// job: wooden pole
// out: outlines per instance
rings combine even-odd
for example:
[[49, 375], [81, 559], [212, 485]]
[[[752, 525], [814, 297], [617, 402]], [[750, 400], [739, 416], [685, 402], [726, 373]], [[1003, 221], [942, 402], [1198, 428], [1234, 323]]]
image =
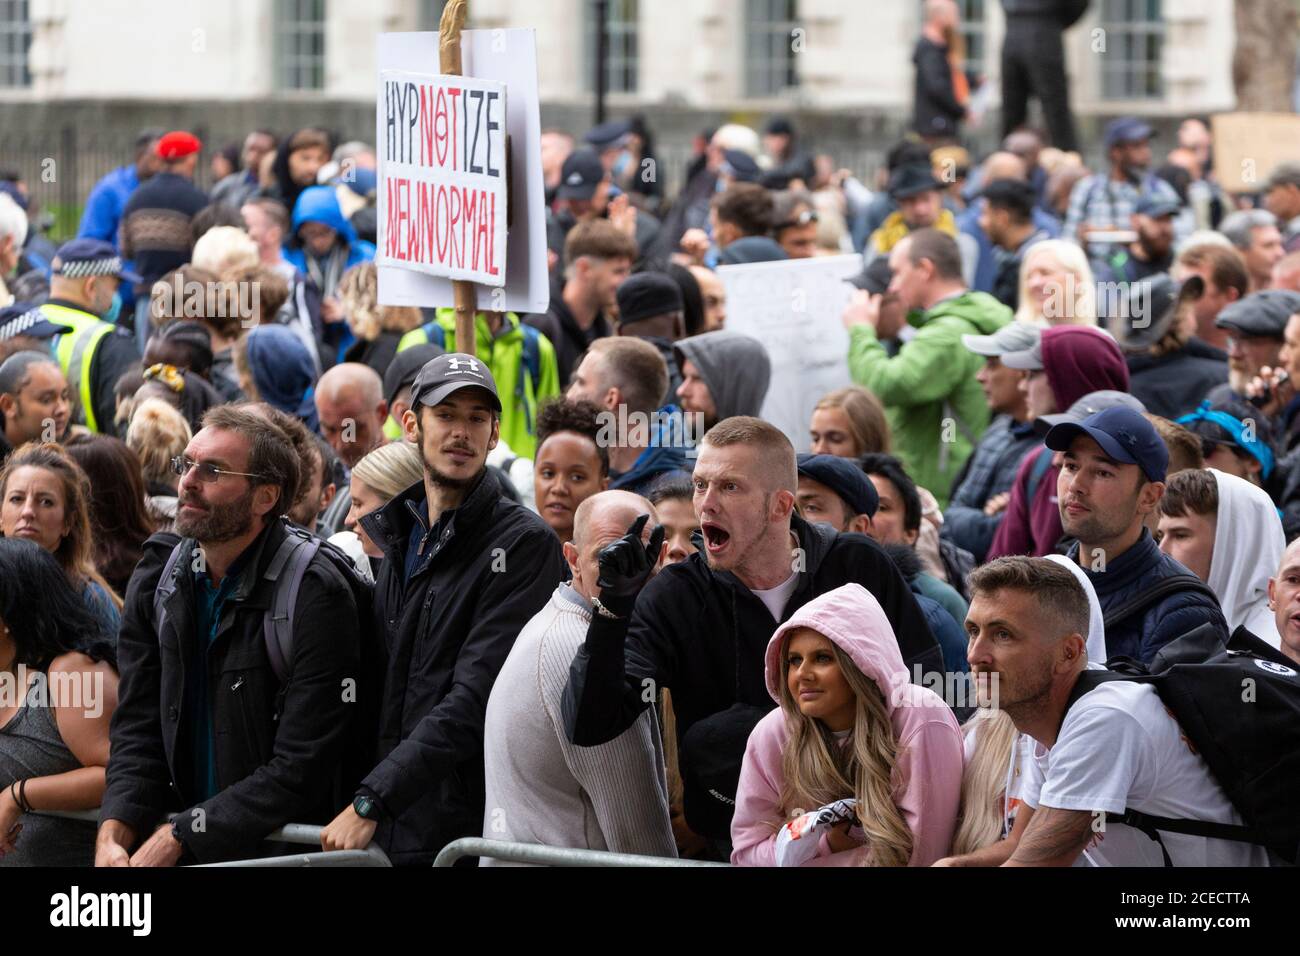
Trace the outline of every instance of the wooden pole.
[[[443, 11], [440, 23], [440, 74], [462, 76], [461, 35], [467, 16], [467, 0], [450, 0]], [[463, 280], [452, 280], [456, 326], [455, 351], [476, 356], [475, 314], [477, 310], [477, 289], [475, 283]]]

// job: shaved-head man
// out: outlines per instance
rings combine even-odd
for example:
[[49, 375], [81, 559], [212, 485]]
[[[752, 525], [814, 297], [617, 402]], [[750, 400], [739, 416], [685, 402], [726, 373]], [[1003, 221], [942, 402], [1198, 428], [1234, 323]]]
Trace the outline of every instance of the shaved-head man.
[[1277, 575], [1268, 582], [1269, 607], [1274, 610], [1276, 627], [1281, 639], [1280, 651], [1300, 666], [1300, 539], [1296, 539], [1285, 549]]
[[[593, 615], [585, 644], [573, 660], [563, 717], [571, 742], [589, 746], [615, 740], [638, 720], [655, 698], [646, 688], [671, 688], [679, 743], [690, 739], [690, 728], [741, 703], [769, 711], [773, 705], [764, 685], [764, 652], [773, 629], [811, 599], [847, 583], [858, 583], [874, 594], [892, 625], [909, 673], [943, 672], [940, 649], [906, 583], [878, 544], [859, 534], [841, 535], [829, 526], [809, 523], [794, 512], [797, 479], [795, 451], [788, 438], [772, 424], [754, 417], [732, 416], [711, 427], [701, 444], [693, 475], [695, 507], [706, 547], [652, 576], [651, 557], [624, 536], [602, 573], [601, 601], [609, 613]], [[717, 799], [693, 807], [688, 795], [685, 810], [693, 830], [711, 840], [729, 840], [731, 806]], [[736, 751], [727, 755], [740, 764], [746, 737], [729, 729]], [[689, 749], [681, 751], [683, 768], [690, 763]]]
[[388, 407], [383, 395], [381, 376], [368, 366], [357, 363], [343, 363], [328, 370], [317, 383], [315, 397], [322, 435], [349, 468], [354, 467], [367, 453], [386, 442], [383, 427], [388, 415]]
[[1013, 179], [1022, 181], [1027, 179], [1027, 165], [1024, 159], [1014, 153], [1007, 151], [999, 151], [991, 154], [987, 157], [981, 167], [981, 180], [985, 185], [998, 179]]
[[[659, 519], [653, 505], [642, 496], [623, 491], [603, 491], [583, 501], [576, 510], [573, 540], [562, 545], [573, 581], [560, 584], [546, 606], [522, 629], [494, 685], [487, 705], [484, 741], [486, 796], [483, 836], [490, 839], [671, 857], [677, 854], [670, 820], [661, 745], [653, 707], [643, 711], [625, 733], [597, 747], [581, 747], [568, 742], [560, 719], [569, 666], [583, 644], [599, 593], [599, 552], [625, 536], [633, 522], [641, 521], [640, 545], [648, 544]], [[649, 570], [653, 575], [663, 564], [668, 546], [662, 543]]]

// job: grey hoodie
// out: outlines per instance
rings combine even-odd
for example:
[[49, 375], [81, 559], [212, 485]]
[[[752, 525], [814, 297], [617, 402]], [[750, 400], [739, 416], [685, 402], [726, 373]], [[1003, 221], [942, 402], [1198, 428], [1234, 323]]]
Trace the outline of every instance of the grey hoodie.
[[764, 346], [758, 339], [732, 331], [718, 330], [680, 340], [676, 344], [679, 368], [688, 360], [694, 364], [707, 385], [716, 408], [718, 421], [734, 416], [758, 416], [769, 386], [771, 371], [770, 360]]

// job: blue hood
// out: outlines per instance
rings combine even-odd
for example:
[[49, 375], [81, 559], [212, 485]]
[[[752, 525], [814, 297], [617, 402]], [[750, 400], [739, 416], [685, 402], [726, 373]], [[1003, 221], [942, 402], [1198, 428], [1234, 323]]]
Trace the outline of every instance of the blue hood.
[[357, 239], [353, 226], [343, 217], [333, 186], [312, 186], [302, 191], [293, 208], [292, 228], [295, 235], [304, 222], [318, 222], [326, 225], [340, 234], [350, 247]]
[[263, 401], [280, 410], [298, 417], [313, 431], [317, 431], [318, 419], [314, 402], [315, 366], [304, 344], [292, 331], [282, 325], [263, 325], [253, 329], [247, 336], [246, 343], [247, 359], [257, 392]]
[[[659, 410], [658, 415], [672, 417], [672, 423], [662, 422], [651, 439], [651, 443], [640, 455], [629, 470], [611, 479], [609, 488], [632, 491], [643, 495], [652, 480], [667, 472], [679, 471], [688, 476], [693, 472], [693, 462], [686, 458], [688, 447], [684, 442], [684, 430], [681, 424], [679, 407], [670, 404]], [[667, 444], [676, 440], [677, 444]]]

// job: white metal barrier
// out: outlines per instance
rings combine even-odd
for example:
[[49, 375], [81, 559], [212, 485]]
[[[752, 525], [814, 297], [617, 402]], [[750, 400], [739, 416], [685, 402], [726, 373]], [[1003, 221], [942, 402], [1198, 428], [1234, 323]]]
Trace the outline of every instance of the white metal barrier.
[[508, 862], [567, 867], [727, 867], [729, 864], [681, 859], [499, 841], [480, 838], [461, 838], [447, 845], [436, 857], [433, 867], [450, 867], [463, 857], [488, 857]]
[[[372, 845], [363, 850], [325, 851], [256, 858], [207, 864], [195, 864], [199, 867], [342, 867], [349, 866], [372, 867], [391, 867], [391, 862], [380, 847]], [[266, 836], [265, 841], [320, 847], [321, 826], [290, 823]], [[97, 823], [99, 818], [99, 810], [82, 810], [78, 811], [36, 811], [39, 815]]]

